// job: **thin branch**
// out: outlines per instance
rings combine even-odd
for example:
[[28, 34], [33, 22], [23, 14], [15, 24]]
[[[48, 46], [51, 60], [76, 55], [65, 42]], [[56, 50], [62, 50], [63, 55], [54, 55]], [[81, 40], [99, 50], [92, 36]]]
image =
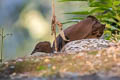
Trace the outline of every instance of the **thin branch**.
[[52, 35], [54, 36], [55, 40], [55, 49], [57, 53], [58, 50], [56, 36], [56, 25], [58, 25], [58, 27], [60, 35], [63, 39], [63, 40], [68, 41], [70, 41], [66, 39], [65, 36], [64, 31], [62, 29], [62, 24], [58, 21], [57, 20], [55, 14], [55, 7], [54, 0], [52, 0], [52, 20], [51, 27]]
[[51, 25], [52, 35], [54, 35], [55, 41], [55, 49], [57, 53], [58, 50], [57, 46], [56, 33], [56, 22], [55, 9], [54, 0], [52, 0], [52, 21]]

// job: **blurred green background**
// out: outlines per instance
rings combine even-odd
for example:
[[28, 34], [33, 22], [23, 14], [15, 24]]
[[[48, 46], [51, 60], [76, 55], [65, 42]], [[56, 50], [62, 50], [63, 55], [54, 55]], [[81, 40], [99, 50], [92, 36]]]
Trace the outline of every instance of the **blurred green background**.
[[[0, 27], [3, 27], [5, 31], [5, 34], [10, 33], [14, 34], [11, 36], [6, 37], [4, 41], [4, 52], [3, 57], [4, 55], [4, 60], [13, 59], [17, 57], [26, 56], [24, 55], [29, 55], [32, 51], [36, 44], [40, 41], [48, 41], [52, 42], [53, 41], [53, 37], [51, 35], [51, 27], [50, 29], [52, 12], [51, 6], [52, 0], [0, 0]], [[68, 18], [73, 17], [75, 17], [71, 15], [67, 15], [63, 13], [68, 12], [81, 10], [87, 7], [88, 7], [86, 3], [87, 2], [85, 2], [81, 4], [77, 1], [73, 3], [71, 2], [62, 3], [64, 2], [58, 2], [58, 0], [55, 0], [55, 10], [57, 18], [60, 22], [65, 22]], [[65, 28], [74, 23], [71, 23], [63, 25], [63, 28]]]

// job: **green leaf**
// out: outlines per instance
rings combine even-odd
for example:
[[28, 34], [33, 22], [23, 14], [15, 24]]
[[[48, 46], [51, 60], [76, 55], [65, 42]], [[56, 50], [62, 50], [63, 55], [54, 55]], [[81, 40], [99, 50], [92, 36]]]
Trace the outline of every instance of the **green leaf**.
[[113, 3], [115, 6], [120, 5], [120, 1], [114, 1]]
[[61, 23], [64, 24], [71, 23], [72, 22], [77, 23], [79, 21], [70, 20], [69, 21], [63, 22]]
[[94, 1], [96, 0], [88, 0], [89, 4], [90, 3]]
[[79, 22], [79, 21], [84, 19], [86, 17], [76, 17], [68, 19], [67, 18], [68, 21], [61, 23], [64, 24], [71, 23], [72, 22], [76, 23]]
[[110, 40], [112, 36], [112, 35], [111, 31], [106, 30], [105, 32], [104, 30], [104, 35], [106, 40]]
[[89, 1], [87, 0], [61, 0], [58, 2], [62, 2], [71, 1]]
[[69, 19], [67, 20], [82, 20], [86, 17], [74, 17]]
[[81, 15], [87, 15], [91, 14], [87, 11], [77, 11], [79, 12], [74, 12], [64, 13], [66, 14], [70, 14]]
[[115, 13], [113, 11], [108, 8], [102, 7], [97, 7], [90, 10], [91, 15], [92, 14], [97, 12], [101, 12], [108, 13], [106, 12]]
[[109, 8], [112, 7], [112, 4], [108, 3], [96, 2], [93, 2], [89, 3], [89, 6], [92, 7], [105, 7]]
[[111, 39], [112, 35], [114, 31], [118, 31], [119, 33], [120, 34], [119, 30], [120, 32], [120, 0], [60, 0], [63, 1], [88, 1], [89, 11], [83, 11], [77, 10], [79, 11], [66, 13], [64, 14], [79, 15], [79, 17], [76, 17], [69, 19], [68, 23], [71, 22], [75, 21], [76, 20], [81, 20], [85, 18], [86, 16], [90, 15], [94, 15], [99, 20], [103, 23], [110, 26], [106, 27], [107, 34], [105, 31], [106, 36], [107, 35], [106, 39]]

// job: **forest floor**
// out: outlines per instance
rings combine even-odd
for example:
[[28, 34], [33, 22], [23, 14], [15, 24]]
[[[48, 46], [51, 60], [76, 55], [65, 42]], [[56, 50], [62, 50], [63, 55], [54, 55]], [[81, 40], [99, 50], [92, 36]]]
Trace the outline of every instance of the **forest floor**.
[[28, 55], [30, 56], [21, 57], [14, 60], [10, 60], [0, 64], [0, 80], [120, 80], [120, 46], [113, 46], [102, 50], [96, 51], [82, 52], [74, 54], [62, 53], [50, 54], [44, 53], [46, 54], [38, 56], [32, 55], [34, 56]]

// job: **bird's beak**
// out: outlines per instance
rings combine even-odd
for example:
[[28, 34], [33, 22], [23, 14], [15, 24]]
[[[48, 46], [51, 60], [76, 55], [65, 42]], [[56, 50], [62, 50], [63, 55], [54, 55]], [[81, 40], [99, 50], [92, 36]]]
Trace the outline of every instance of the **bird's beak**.
[[35, 52], [35, 51], [34, 49], [31, 54], [32, 56]]

